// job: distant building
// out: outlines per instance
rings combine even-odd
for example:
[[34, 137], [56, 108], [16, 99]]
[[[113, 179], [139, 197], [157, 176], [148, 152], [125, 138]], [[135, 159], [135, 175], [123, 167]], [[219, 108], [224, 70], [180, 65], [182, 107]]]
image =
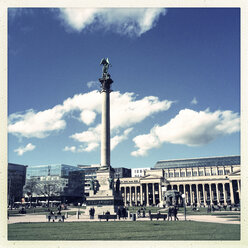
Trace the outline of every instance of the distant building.
[[43, 165], [29, 166], [27, 169], [27, 178], [36, 177], [37, 177], [58, 176], [62, 178], [68, 178], [70, 170], [71, 171], [75, 171], [80, 169], [75, 166], [68, 165], [62, 164], [52, 164], [50, 165]]
[[22, 200], [23, 194], [23, 188], [25, 184], [26, 176], [26, 170], [27, 166], [25, 165], [16, 164], [12, 163], [8, 163], [8, 205], [13, 205], [14, 202], [18, 202]]
[[158, 161], [151, 170], [146, 170], [143, 176], [139, 177], [138, 174], [140, 169], [132, 169], [132, 178], [121, 178], [120, 181], [121, 185], [120, 186], [125, 206], [126, 205], [142, 205], [149, 206], [158, 204], [163, 205], [167, 203], [166, 194], [167, 190], [175, 190], [185, 197], [185, 201], [187, 205], [207, 206], [212, 205], [234, 205], [239, 206], [240, 202], [241, 192], [240, 161], [240, 156], [227, 156], [223, 157], [214, 157], [200, 158], [182, 159]]
[[81, 171], [73, 171], [69, 172], [68, 185], [64, 190], [63, 194], [64, 200], [64, 201], [66, 200], [68, 202], [80, 202], [82, 203], [85, 199], [84, 188], [85, 190], [84, 184], [85, 186], [85, 174], [83, 170], [79, 170]]
[[122, 167], [118, 168], [114, 168], [115, 172], [114, 174], [114, 178], [120, 178], [127, 177], [131, 177], [131, 169]]
[[[31, 166], [27, 168], [27, 178], [25, 188], [27, 188], [26, 197], [31, 194], [29, 185], [30, 185], [32, 181], [35, 185], [33, 188], [32, 197], [39, 201], [50, 200], [48, 201], [54, 200], [58, 200], [67, 201], [67, 197], [69, 200], [69, 192], [73, 192], [69, 190], [69, 181], [71, 172], [79, 171], [80, 169], [75, 166], [68, 165], [62, 164], [53, 164], [51, 165], [43, 165]], [[67, 190], [67, 193], [64, 192]], [[84, 179], [83, 184], [84, 186]], [[73, 173], [72, 176], [73, 178]]]
[[96, 171], [99, 169], [100, 165], [101, 164], [93, 164], [91, 165], [79, 165], [77, 166], [80, 170], [84, 171], [85, 177], [84, 192], [86, 197], [89, 196], [90, 184], [90, 180], [92, 179], [96, 179]]
[[134, 177], [143, 177], [145, 175], [145, 171], [152, 169], [150, 168], [132, 168], [131, 171], [131, 176]]

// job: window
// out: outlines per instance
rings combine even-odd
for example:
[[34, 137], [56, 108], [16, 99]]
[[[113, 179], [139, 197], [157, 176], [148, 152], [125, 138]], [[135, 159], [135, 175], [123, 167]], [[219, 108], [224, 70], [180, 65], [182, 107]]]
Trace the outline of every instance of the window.
[[170, 172], [169, 175], [169, 177], [173, 177], [173, 173]]
[[212, 169], [212, 175], [216, 175], [216, 170]]
[[186, 173], [187, 177], [191, 177], [191, 172], [188, 172]]
[[175, 172], [174, 176], [177, 177], [179, 177], [179, 172]]
[[168, 174], [169, 173], [165, 173], [165, 178], [167, 178]]
[[223, 170], [219, 170], [218, 173], [218, 175], [223, 175]]
[[197, 171], [193, 171], [193, 176], [197, 176]]
[[181, 177], [185, 177], [185, 172], [181, 172]]
[[230, 174], [230, 170], [225, 170], [225, 175], [226, 175]]
[[210, 176], [210, 171], [208, 169], [205, 173], [206, 176]]
[[199, 171], [199, 176], [203, 176], [203, 171]]

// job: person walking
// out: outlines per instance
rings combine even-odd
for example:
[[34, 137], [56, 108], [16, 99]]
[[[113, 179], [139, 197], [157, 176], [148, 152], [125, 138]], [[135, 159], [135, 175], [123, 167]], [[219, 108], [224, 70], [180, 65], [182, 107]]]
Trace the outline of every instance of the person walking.
[[172, 222], [172, 209], [173, 208], [169, 207], [168, 212], [168, 221], [170, 221], [171, 220]]
[[178, 210], [176, 206], [175, 206], [173, 210], [174, 217], [174, 221], [179, 220], [177, 216]]

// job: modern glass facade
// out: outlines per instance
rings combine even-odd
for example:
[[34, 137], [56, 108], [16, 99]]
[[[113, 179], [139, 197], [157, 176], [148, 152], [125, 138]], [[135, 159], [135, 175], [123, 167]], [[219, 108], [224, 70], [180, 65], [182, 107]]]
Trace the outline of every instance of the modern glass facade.
[[37, 177], [58, 176], [64, 178], [68, 178], [70, 170], [71, 171], [76, 171], [80, 170], [79, 168], [74, 166], [62, 164], [55, 164], [53, 165], [47, 165], [29, 166], [27, 169], [27, 178], [36, 177]]

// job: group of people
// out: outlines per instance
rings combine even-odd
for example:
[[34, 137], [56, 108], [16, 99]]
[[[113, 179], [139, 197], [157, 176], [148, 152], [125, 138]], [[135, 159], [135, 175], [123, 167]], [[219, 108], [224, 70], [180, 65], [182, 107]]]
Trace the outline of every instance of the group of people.
[[119, 221], [120, 219], [121, 218], [126, 219], [127, 217], [127, 209], [124, 207], [120, 208], [122, 207], [119, 207], [117, 213]]
[[[146, 208], [145, 207], [143, 208], [138, 209], [137, 214], [137, 216], [138, 218], [143, 217], [143, 219], [146, 215]], [[150, 212], [149, 213], [150, 215]]]
[[174, 217], [174, 221], [178, 221], [179, 220], [177, 216], [178, 211], [178, 207], [176, 206], [170, 206], [168, 210], [168, 221], [170, 221], [171, 220], [172, 222], [172, 217]]

